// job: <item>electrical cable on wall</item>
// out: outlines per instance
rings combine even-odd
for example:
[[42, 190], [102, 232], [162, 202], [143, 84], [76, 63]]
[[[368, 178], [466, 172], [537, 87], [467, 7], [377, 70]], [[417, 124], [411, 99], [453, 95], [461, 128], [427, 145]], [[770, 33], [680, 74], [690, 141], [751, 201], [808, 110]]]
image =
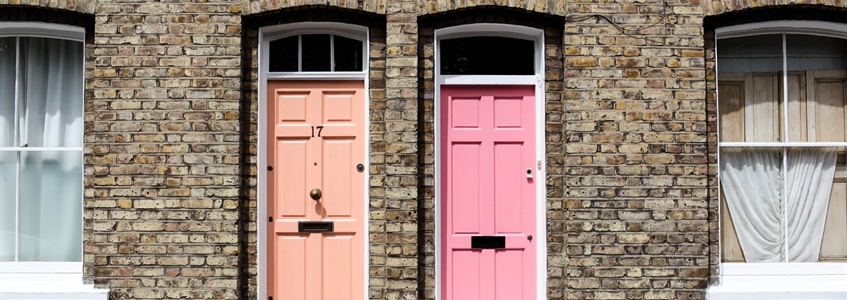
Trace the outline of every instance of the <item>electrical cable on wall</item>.
[[617, 23], [607, 16], [599, 14], [575, 17], [565, 17], [566, 22], [582, 22], [594, 18], [596, 22], [600, 22], [600, 20], [604, 20], [611, 25], [622, 34], [631, 38], [642, 39], [656, 43], [660, 45], [664, 44], [663, 40], [656, 39], [640, 36], [638, 35], [642, 35], [641, 31], [647, 29], [654, 27], [660, 24], [666, 25], [667, 18], [671, 14], [667, 12], [667, 4], [666, 0], [662, 0], [662, 11], [659, 20], [651, 24], [637, 28], [631, 28], [632, 26], [627, 26], [632, 29], [629, 29]]

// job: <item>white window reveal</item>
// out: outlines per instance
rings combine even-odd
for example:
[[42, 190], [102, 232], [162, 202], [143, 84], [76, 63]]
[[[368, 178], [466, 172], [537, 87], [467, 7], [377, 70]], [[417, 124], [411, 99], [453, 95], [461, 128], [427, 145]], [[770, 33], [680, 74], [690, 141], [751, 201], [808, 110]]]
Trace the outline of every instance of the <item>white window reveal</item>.
[[[745, 25], [748, 31], [718, 31], [717, 51], [721, 208], [721, 239], [722, 283], [726, 291], [735, 286], [751, 289], [762, 288], [777, 298], [810, 297], [807, 290], [823, 293], [811, 296], [823, 299], [833, 295], [843, 297], [847, 291], [847, 216], [847, 41], [842, 32], [821, 30], [805, 31], [801, 23], [777, 22], [773, 30], [766, 30], [766, 26]], [[712, 294], [716, 300], [730, 294]], [[804, 277], [808, 278], [811, 285], [804, 286]], [[765, 276], [761, 282], [755, 281], [756, 276]]]
[[33, 293], [48, 297], [58, 297], [53, 292], [77, 299], [106, 297], [107, 292], [82, 285], [82, 162], [84, 62], [83, 30], [77, 27], [27, 23], [3, 23], [0, 27], [0, 298], [28, 297]]

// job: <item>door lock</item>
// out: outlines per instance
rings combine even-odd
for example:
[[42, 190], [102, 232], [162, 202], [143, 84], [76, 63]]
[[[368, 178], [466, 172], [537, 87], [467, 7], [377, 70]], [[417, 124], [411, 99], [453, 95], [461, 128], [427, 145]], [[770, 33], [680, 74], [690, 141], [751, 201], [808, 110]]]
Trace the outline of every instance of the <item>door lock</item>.
[[318, 188], [313, 188], [309, 193], [310, 197], [314, 200], [317, 201], [321, 198], [322, 194], [321, 190]]
[[527, 237], [528, 241], [532, 241], [533, 237], [532, 235], [528, 235]]
[[531, 168], [527, 168], [526, 171], [526, 178], [533, 178], [533, 173]]
[[356, 170], [359, 172], [363, 172], [364, 170], [364, 165], [360, 163], [360, 165], [359, 163], [356, 167]]

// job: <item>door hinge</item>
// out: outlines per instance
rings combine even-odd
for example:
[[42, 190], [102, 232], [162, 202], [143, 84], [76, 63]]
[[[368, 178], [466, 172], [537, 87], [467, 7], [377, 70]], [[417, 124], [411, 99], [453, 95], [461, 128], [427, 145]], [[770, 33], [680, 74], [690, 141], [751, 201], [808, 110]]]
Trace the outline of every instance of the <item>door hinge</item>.
[[268, 222], [273, 222], [273, 218], [272, 217], [268, 217]]

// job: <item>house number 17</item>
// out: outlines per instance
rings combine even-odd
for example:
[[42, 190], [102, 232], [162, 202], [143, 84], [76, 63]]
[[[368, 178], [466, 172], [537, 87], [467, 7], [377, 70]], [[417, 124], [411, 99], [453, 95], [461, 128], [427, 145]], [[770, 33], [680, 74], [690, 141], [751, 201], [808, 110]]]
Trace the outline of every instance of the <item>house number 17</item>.
[[317, 137], [321, 137], [321, 133], [324, 126], [313, 126], [311, 128], [311, 136], [314, 137], [315, 137], [315, 128], [317, 127], [318, 130], [317, 133]]

